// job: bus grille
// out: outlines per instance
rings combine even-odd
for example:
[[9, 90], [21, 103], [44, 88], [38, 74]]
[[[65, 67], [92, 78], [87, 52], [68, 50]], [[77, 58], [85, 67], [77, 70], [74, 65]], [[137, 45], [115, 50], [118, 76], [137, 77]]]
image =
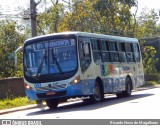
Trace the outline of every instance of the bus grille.
[[51, 86], [52, 87], [48, 86], [43, 87], [35, 88], [36, 91], [44, 91], [53, 90], [57, 90], [66, 88], [66, 84], [61, 84], [63, 85], [53, 85]]

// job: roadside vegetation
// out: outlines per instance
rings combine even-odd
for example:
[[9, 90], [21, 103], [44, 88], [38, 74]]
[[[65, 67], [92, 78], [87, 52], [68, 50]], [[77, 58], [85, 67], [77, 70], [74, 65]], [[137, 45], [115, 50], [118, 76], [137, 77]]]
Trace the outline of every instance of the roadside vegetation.
[[0, 110], [12, 108], [17, 107], [24, 106], [32, 104], [35, 104], [37, 102], [33, 101], [28, 101], [27, 97], [19, 97], [15, 98], [12, 98], [14, 99], [9, 98], [1, 100], [0, 101]]

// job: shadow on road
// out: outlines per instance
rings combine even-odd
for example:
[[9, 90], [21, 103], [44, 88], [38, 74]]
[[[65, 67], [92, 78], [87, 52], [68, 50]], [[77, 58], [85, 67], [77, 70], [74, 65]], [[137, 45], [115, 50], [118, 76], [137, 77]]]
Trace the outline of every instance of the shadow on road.
[[29, 113], [25, 116], [31, 116], [45, 114], [62, 113], [68, 112], [73, 111], [71, 112], [78, 111], [88, 111], [97, 109], [106, 107], [108, 106], [117, 105], [117, 104], [126, 102], [131, 101], [130, 103], [140, 103], [136, 101], [137, 102], [132, 102], [132, 100], [143, 98], [154, 95], [155, 94], [134, 94], [130, 97], [121, 98], [117, 98], [116, 96], [109, 96], [102, 101], [103, 102], [93, 104], [93, 103], [88, 102], [86, 101], [72, 102], [69, 104], [62, 105], [58, 106], [58, 108], [54, 110], [52, 110], [48, 108], [44, 110], [41, 110], [34, 112]]

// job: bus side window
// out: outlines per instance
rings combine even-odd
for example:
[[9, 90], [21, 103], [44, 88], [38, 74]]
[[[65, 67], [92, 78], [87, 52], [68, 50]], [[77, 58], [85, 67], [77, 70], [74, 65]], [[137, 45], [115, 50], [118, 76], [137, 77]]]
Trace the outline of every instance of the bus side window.
[[101, 47], [99, 42], [98, 39], [93, 39], [91, 40], [92, 44], [93, 56], [93, 58], [95, 63], [98, 64], [102, 61], [102, 60], [100, 52], [100, 48], [101, 50], [100, 46]]
[[136, 62], [140, 62], [140, 58], [139, 45], [137, 44], [133, 44], [134, 57], [135, 61]]
[[133, 50], [132, 46], [133, 48], [132, 43], [125, 43], [126, 49], [126, 54], [128, 63], [129, 62], [134, 62], [133, 55]]
[[80, 60], [80, 64], [82, 72], [86, 71], [90, 65], [91, 63], [91, 53], [90, 42], [86, 40], [85, 41], [85, 37], [79, 37], [79, 48]]
[[101, 40], [101, 47], [102, 57], [104, 62], [110, 62], [111, 60], [109, 50], [109, 45], [107, 41], [103, 40]]
[[127, 62], [126, 55], [125, 50], [126, 52], [125, 47], [125, 43], [120, 43], [122, 42], [118, 43], [119, 49], [119, 56], [120, 62]]
[[118, 53], [117, 42], [109, 42], [109, 46], [111, 57], [112, 62], [119, 62], [119, 57]]

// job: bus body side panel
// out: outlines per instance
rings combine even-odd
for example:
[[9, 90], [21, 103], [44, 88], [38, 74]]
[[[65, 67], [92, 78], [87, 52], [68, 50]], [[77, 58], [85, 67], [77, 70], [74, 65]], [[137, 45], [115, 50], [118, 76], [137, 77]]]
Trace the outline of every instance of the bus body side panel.
[[84, 85], [84, 91], [83, 89], [84, 95], [88, 96], [86, 95], [92, 95], [94, 91], [95, 79], [86, 79], [86, 81], [85, 79], [83, 83]]
[[69, 97], [70, 97], [74, 96], [72, 97], [76, 96], [80, 96], [84, 95], [83, 91], [84, 92], [83, 90], [84, 86], [83, 88], [84, 84], [83, 86], [82, 81], [79, 82], [79, 83], [75, 85], [71, 85], [67, 87], [67, 92], [66, 96]]
[[25, 89], [26, 95], [27, 96], [29, 100], [39, 100], [39, 99], [36, 95], [35, 91], [33, 90], [29, 90]]

